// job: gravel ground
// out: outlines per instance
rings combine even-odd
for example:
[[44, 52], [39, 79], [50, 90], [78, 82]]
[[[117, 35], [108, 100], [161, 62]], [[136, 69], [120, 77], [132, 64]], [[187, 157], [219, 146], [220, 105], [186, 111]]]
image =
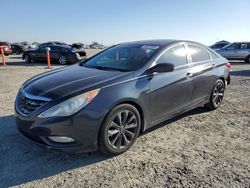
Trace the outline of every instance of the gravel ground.
[[250, 187], [250, 70], [250, 64], [235, 62], [232, 66], [232, 82], [227, 89], [222, 107], [214, 111], [207, 111], [201, 108], [196, 109], [190, 112], [161, 124], [140, 136], [134, 146], [127, 152], [117, 157], [109, 158], [98, 152], [86, 154], [68, 154], [41, 148], [25, 139], [17, 132], [13, 114], [14, 99], [19, 88], [24, 81], [37, 74], [47, 71], [44, 64], [25, 65], [16, 55], [8, 58], [6, 67], [0, 67], [0, 174], [0, 187], [18, 186], [23, 187]]

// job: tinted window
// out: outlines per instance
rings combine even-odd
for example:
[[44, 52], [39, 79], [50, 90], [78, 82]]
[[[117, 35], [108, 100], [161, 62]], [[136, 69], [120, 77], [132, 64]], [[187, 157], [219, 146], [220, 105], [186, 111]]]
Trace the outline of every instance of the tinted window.
[[243, 43], [239, 44], [239, 49], [248, 49], [248, 47], [247, 43]]
[[157, 51], [159, 47], [160, 46], [150, 45], [132, 45], [126, 44], [128, 45], [119, 45], [109, 49], [95, 56], [87, 61], [84, 66], [87, 67], [100, 69], [109, 70], [115, 69], [113, 70], [129, 71], [136, 70], [142, 67]]
[[187, 64], [187, 55], [186, 50], [184, 46], [185, 45], [177, 45], [179, 46], [175, 46], [169, 49], [163, 54], [160, 57], [156, 62], [157, 64], [164, 63], [170, 63], [175, 65], [175, 67], [181, 66]]
[[60, 51], [60, 49], [58, 47], [52, 46], [50, 47], [51, 51]]
[[195, 45], [188, 45], [190, 54], [192, 59], [192, 62], [198, 62], [210, 60], [210, 58], [209, 54], [206, 49], [200, 47]]
[[231, 50], [236, 48], [237, 44], [235, 43], [231, 44], [230, 44], [222, 48], [224, 49]]
[[46, 46], [42, 46], [44, 47], [40, 47], [39, 50], [42, 51], [46, 51]]

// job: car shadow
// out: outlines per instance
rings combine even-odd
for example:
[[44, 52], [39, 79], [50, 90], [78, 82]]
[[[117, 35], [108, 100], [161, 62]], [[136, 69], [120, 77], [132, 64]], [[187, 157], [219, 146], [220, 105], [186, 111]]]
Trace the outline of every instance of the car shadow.
[[235, 76], [250, 76], [250, 70], [239, 70], [235, 71], [230, 71], [230, 75]]
[[[21, 135], [17, 130], [15, 123], [15, 117], [13, 115], [0, 117], [0, 174], [1, 174], [0, 178], [1, 186], [4, 187], [15, 186], [19, 185], [35, 180], [42, 179], [48, 177], [70, 170], [77, 168], [82, 167], [101, 162], [111, 158], [99, 152], [88, 153], [78, 154], [71, 154], [47, 149], [39, 146], [28, 140]], [[147, 130], [139, 136], [143, 136], [152, 131], [161, 128], [159, 127], [167, 126], [173, 122], [181, 119], [184, 117], [194, 114], [198, 114], [203, 113], [209, 111], [204, 108], [198, 108], [193, 110], [171, 119], [157, 125]]]
[[60, 173], [69, 170], [90, 165], [96, 163], [109, 159], [110, 158], [104, 155], [99, 152], [88, 153], [84, 154], [71, 154], [60, 152], [58, 152], [41, 147], [39, 147], [28, 140], [21, 135], [17, 130], [15, 124], [15, 119], [13, 115], [0, 117], [0, 182], [1, 187], [6, 187], [15, 186], [26, 183], [31, 181], [40, 179], [52, 176]]
[[[32, 67], [36, 66], [43, 67], [47, 67], [47, 66], [46, 62], [42, 62], [42, 61], [40, 62], [38, 61], [30, 63], [26, 63], [23, 61], [18, 61], [20, 62], [16, 61], [10, 61], [12, 62], [7, 61], [6, 64], [6, 66], [23, 66], [21, 67], [27, 66]], [[54, 67], [61, 67], [62, 65], [54, 63], [52, 63], [51, 66]]]
[[229, 60], [230, 64], [233, 65], [242, 65], [246, 64], [246, 62], [242, 60], [243, 61], [237, 60]]
[[210, 111], [209, 109], [202, 107], [198, 107], [200, 108], [197, 108], [182, 114], [167, 120], [152, 127], [148, 129], [140, 135], [145, 135], [153, 131], [162, 127], [167, 126], [174, 122], [179, 120], [187, 116], [193, 115], [196, 114], [200, 114], [205, 113]]

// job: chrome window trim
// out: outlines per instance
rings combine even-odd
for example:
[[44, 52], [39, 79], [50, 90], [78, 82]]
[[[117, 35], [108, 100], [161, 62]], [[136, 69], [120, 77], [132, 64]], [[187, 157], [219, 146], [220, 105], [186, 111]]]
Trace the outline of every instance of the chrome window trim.
[[[156, 63], [157, 60], [168, 50], [179, 45], [184, 45], [184, 46], [186, 50], [187, 56], [186, 55], [187, 60], [187, 64], [179, 66], [176, 66], [175, 69], [183, 68], [184, 67], [189, 66], [193, 66], [198, 64], [207, 63], [208, 63], [214, 60], [219, 60], [220, 58], [220, 57], [213, 59], [211, 54], [210, 53], [209, 49], [206, 48], [197, 44], [189, 42], [179, 42], [177, 43], [176, 43], [168, 47], [162, 52], [158, 55], [158, 56], [153, 62], [149, 68], [153, 67]], [[188, 44], [194, 45], [201, 48], [206, 50], [208, 54], [210, 59], [209, 60], [194, 62], [193, 63], [191, 55], [188, 50], [189, 48], [188, 49]]]

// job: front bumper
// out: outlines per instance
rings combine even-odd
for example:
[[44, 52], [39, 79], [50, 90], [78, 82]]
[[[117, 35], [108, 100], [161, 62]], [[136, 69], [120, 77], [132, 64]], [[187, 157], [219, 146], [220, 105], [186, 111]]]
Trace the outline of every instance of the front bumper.
[[[35, 117], [25, 117], [16, 111], [16, 124], [20, 132], [26, 137], [38, 144], [47, 148], [73, 153], [77, 153], [94, 151], [98, 149], [98, 135], [101, 124], [103, 117], [101, 113], [91, 110], [84, 109], [74, 115], [69, 117], [63, 117], [45, 118], [43, 119]], [[71, 143], [58, 143], [54, 142], [47, 137], [49, 136], [66, 136], [75, 139], [75, 142]]]

